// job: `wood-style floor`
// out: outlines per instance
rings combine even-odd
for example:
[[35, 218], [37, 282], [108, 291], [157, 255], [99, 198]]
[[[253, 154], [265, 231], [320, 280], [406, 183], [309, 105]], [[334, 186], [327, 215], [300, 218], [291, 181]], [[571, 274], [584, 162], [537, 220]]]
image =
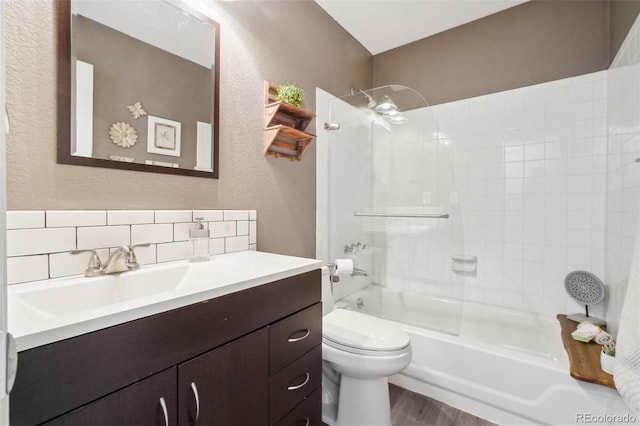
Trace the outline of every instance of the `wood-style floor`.
[[494, 424], [471, 414], [461, 411], [446, 404], [396, 386], [390, 384], [391, 417], [393, 426], [493, 426]]
[[484, 420], [473, 415], [459, 410], [441, 402], [410, 391], [394, 385], [390, 384], [389, 389], [391, 408], [391, 414], [392, 426], [496, 426], [494, 423]]

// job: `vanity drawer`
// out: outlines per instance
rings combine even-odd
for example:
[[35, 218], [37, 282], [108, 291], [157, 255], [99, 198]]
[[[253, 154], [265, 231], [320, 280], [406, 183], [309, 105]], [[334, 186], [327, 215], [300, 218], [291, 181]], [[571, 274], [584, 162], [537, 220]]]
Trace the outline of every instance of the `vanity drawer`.
[[279, 420], [321, 385], [322, 365], [322, 346], [318, 345], [309, 352], [269, 379], [270, 395], [270, 424], [273, 424]]
[[276, 426], [322, 426], [322, 410], [321, 406], [322, 388], [319, 387], [308, 396], [296, 407], [283, 418], [274, 425]]
[[283, 319], [273, 324], [269, 328], [270, 364], [270, 374], [273, 375], [304, 354], [321, 343], [322, 335], [322, 306], [320, 302], [310, 307]]

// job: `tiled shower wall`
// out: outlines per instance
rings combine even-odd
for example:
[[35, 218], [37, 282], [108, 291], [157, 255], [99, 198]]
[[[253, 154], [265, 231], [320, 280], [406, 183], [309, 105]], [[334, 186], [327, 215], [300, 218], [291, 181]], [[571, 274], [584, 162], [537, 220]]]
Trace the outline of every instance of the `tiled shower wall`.
[[616, 334], [618, 326], [618, 321], [624, 300], [630, 269], [640, 205], [640, 163], [636, 162], [640, 155], [640, 18], [638, 18], [623, 43], [608, 73], [608, 190], [606, 230], [606, 283], [609, 288], [609, 298], [605, 317], [609, 323], [608, 328]]
[[8, 283], [13, 284], [85, 273], [89, 258], [89, 253], [74, 255], [69, 254], [69, 249], [98, 249], [98, 254], [103, 261], [108, 258], [110, 248], [125, 245], [151, 243], [149, 247], [139, 247], [135, 249], [138, 262], [143, 265], [189, 258], [189, 230], [194, 228], [194, 218], [203, 218], [203, 223], [210, 231], [210, 255], [256, 249], [257, 217], [255, 210], [91, 210], [87, 211], [70, 210], [66, 211], [7, 211], [7, 267]]
[[607, 96], [607, 72], [600, 72], [436, 106], [432, 107], [439, 125], [440, 144], [450, 150], [464, 228], [464, 243], [466, 254], [478, 256], [478, 273], [467, 275], [465, 285], [465, 300], [551, 314], [583, 310], [566, 295], [563, 282], [568, 272], [575, 270], [586, 270], [604, 278], [604, 237], [606, 194]]
[[[453, 166], [455, 187], [451, 188], [451, 201], [460, 207], [451, 206], [452, 212], [459, 211], [464, 225], [462, 233], [453, 232], [452, 247], [464, 247], [465, 254], [478, 256], [478, 273], [467, 275], [463, 286], [465, 300], [550, 314], [580, 312], [584, 309], [564, 292], [564, 277], [572, 270], [587, 270], [601, 278], [607, 287], [608, 295], [604, 302], [590, 309], [590, 313], [607, 319], [611, 331], [615, 332], [624, 299], [640, 205], [640, 141], [640, 23], [637, 19], [609, 70], [431, 107], [438, 124], [438, 153], [445, 150]], [[329, 216], [328, 174], [329, 169], [328, 142], [318, 136], [318, 257], [326, 258], [328, 252]], [[395, 169], [403, 170], [408, 160], [399, 154], [407, 149], [399, 145], [384, 161], [397, 163]], [[319, 103], [319, 115], [331, 116], [327, 103], [331, 96], [323, 92], [324, 101]], [[413, 248], [409, 246], [405, 248], [408, 258]], [[450, 176], [441, 176], [444, 183]], [[434, 165], [424, 164], [425, 169]]]

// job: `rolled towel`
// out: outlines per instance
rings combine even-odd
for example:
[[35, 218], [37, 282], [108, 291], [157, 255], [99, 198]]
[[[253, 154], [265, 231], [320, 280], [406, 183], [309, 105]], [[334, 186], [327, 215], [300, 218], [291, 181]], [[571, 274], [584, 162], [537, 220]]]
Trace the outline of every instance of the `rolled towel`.
[[583, 322], [578, 324], [577, 329], [571, 333], [572, 339], [587, 343], [591, 341], [598, 333], [602, 331], [599, 327], [594, 325], [590, 323]]
[[613, 339], [612, 335], [611, 335], [605, 331], [601, 330], [593, 339], [596, 344], [602, 345], [614, 343], [614, 339]]

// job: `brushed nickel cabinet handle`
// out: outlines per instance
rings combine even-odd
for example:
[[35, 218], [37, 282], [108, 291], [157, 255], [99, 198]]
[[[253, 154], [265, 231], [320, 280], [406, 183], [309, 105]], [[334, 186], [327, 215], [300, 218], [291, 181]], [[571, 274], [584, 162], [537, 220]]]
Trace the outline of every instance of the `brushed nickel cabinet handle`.
[[298, 342], [303, 340], [310, 336], [310, 330], [308, 329], [306, 329], [304, 335], [300, 337], [296, 338], [290, 337], [287, 341], [290, 343]]
[[162, 397], [159, 399], [159, 403], [161, 407], [163, 414], [164, 418], [164, 422], [165, 426], [168, 426], [169, 424], [168, 413], [166, 403], [164, 397]]
[[193, 393], [195, 402], [196, 404], [196, 413], [195, 418], [193, 424], [194, 425], [198, 422], [200, 411], [199, 395], [198, 392], [195, 382], [191, 382], [191, 389]]
[[309, 426], [310, 424], [310, 419], [311, 418], [307, 417], [305, 419], [305, 426]]
[[307, 374], [306, 372], [304, 381], [301, 384], [290, 386], [286, 389], [289, 391], [293, 391], [301, 388], [307, 384], [310, 378], [310, 376], [308, 372]]

